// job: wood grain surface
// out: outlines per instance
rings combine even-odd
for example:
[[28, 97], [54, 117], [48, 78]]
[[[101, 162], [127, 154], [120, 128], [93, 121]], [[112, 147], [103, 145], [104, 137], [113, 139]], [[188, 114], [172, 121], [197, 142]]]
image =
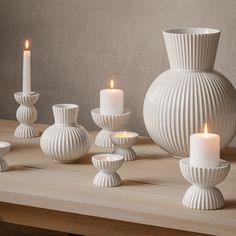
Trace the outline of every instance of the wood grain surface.
[[[221, 157], [232, 162], [231, 171], [225, 181], [218, 186], [225, 196], [226, 204], [224, 209], [212, 211], [199, 211], [186, 208], [180, 203], [185, 191], [189, 185], [181, 175], [179, 168], [179, 161], [168, 154], [152, 143], [149, 138], [141, 138], [139, 142], [134, 148], [138, 156], [138, 160], [124, 164], [118, 171], [123, 181], [122, 186], [115, 188], [96, 188], [92, 183], [94, 177], [97, 172], [91, 163], [91, 155], [99, 153], [108, 153], [113, 150], [92, 146], [88, 155], [75, 164], [59, 164], [48, 159], [42, 152], [39, 145], [40, 138], [28, 139], [19, 139], [14, 136], [14, 130], [17, 125], [16, 121], [0, 120], [0, 140], [9, 141], [12, 145], [11, 151], [7, 154], [6, 158], [11, 170], [0, 174], [0, 213], [1, 221], [73, 233], [88, 235], [109, 235], [111, 231], [113, 235], [132, 235], [131, 232], [137, 231], [136, 235], [155, 235], [162, 231], [159, 235], [184, 235], [195, 235], [188, 232], [224, 236], [235, 236], [236, 224], [236, 150], [232, 148], [225, 149]], [[42, 132], [47, 126], [43, 125], [38, 126]], [[94, 139], [95, 132], [91, 132], [91, 138]], [[126, 232], [131, 234], [121, 234]]]

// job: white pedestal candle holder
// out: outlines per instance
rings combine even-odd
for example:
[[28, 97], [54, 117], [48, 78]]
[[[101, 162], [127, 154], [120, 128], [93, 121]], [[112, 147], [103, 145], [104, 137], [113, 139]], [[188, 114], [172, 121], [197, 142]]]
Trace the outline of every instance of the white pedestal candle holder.
[[95, 142], [96, 145], [101, 147], [110, 148], [114, 147], [114, 145], [111, 141], [110, 136], [111, 132], [114, 131], [121, 129], [125, 125], [127, 124], [131, 113], [131, 111], [127, 109], [124, 110], [126, 111], [122, 114], [116, 115], [102, 115], [99, 108], [97, 108], [93, 110], [92, 109], [91, 114], [93, 119], [97, 126], [98, 126], [103, 129], [96, 135]]
[[136, 154], [134, 150], [133, 151], [132, 146], [136, 144], [138, 140], [139, 135], [137, 133], [131, 132], [112, 132], [111, 135], [111, 140], [112, 142], [115, 146], [114, 152], [112, 153], [121, 155], [124, 157], [124, 161], [131, 161], [136, 159]]
[[14, 95], [15, 100], [21, 105], [19, 106], [16, 112], [16, 117], [20, 124], [16, 129], [15, 132], [15, 136], [21, 138], [31, 138], [36, 137], [40, 134], [39, 133], [37, 129], [34, 125], [33, 123], [36, 121], [37, 117], [37, 111], [34, 105], [38, 100], [39, 98], [39, 93], [31, 92], [31, 96], [24, 96], [22, 92], [18, 92], [14, 94]]
[[116, 171], [116, 170], [120, 168], [122, 164], [124, 159], [121, 155], [113, 154], [99, 154], [92, 157], [92, 161], [94, 166], [97, 170], [99, 170], [98, 174], [96, 175], [93, 181], [93, 184], [100, 187], [115, 187], [120, 185], [121, 183], [121, 179], [119, 175]]
[[0, 172], [3, 172], [8, 170], [8, 168], [9, 170], [8, 165], [5, 159], [2, 158], [9, 152], [11, 145], [10, 143], [6, 142], [0, 141]]
[[226, 161], [221, 159], [219, 167], [205, 168], [199, 167], [195, 167], [190, 165], [190, 158], [185, 158], [180, 161], [180, 168], [181, 172], [185, 179], [193, 185], [189, 187], [184, 196], [182, 203], [186, 206], [194, 209], [203, 210], [212, 210], [222, 208], [224, 205], [224, 198], [222, 194], [219, 189], [214, 186], [218, 184], [223, 181], [226, 177], [229, 171], [230, 167], [230, 163]]

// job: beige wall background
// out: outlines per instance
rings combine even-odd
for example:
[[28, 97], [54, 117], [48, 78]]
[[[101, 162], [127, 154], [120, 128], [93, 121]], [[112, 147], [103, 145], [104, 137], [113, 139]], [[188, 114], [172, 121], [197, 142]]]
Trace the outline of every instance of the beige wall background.
[[32, 89], [40, 93], [40, 99], [37, 105], [38, 113], [38, 122], [53, 123], [51, 105], [58, 103], [75, 103], [80, 105], [79, 122], [88, 129], [97, 129], [91, 118], [90, 111], [99, 106], [99, 90], [107, 87], [111, 78], [115, 78], [115, 86], [124, 90], [125, 94], [125, 105], [132, 110], [132, 118], [130, 124], [131, 129], [142, 134], [146, 134], [142, 113], [142, 108], [145, 95], [152, 81], [163, 71], [169, 67], [164, 43], [161, 31], [168, 28], [185, 27], [209, 27], [221, 29], [222, 33], [219, 45], [215, 68], [221, 72], [236, 86], [236, 32], [235, 28], [236, 22], [236, 0], [231, 0], [0, 0], [0, 118], [15, 119], [15, 113], [17, 105], [13, 97], [14, 92], [21, 91], [22, 81], [22, 55], [23, 41], [27, 38], [32, 41]]

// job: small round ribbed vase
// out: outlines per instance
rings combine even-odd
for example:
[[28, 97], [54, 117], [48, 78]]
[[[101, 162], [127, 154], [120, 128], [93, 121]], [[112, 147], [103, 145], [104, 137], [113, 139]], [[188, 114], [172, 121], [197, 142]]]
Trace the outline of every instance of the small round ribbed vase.
[[124, 159], [121, 155], [113, 154], [99, 154], [92, 157], [92, 161], [95, 168], [99, 171], [95, 177], [93, 181], [94, 185], [101, 187], [115, 187], [121, 185], [121, 179], [119, 175], [116, 171], [120, 168], [122, 164]]
[[21, 123], [19, 124], [15, 131], [15, 136], [21, 138], [31, 138], [36, 137], [40, 134], [39, 133], [37, 129], [34, 125], [33, 123], [36, 121], [37, 117], [37, 111], [34, 105], [38, 100], [39, 98], [39, 93], [32, 92], [30, 96], [24, 96], [22, 92], [18, 92], [14, 94], [15, 101], [16, 100], [20, 105], [16, 112], [16, 116], [17, 120]]
[[123, 134], [125, 132], [112, 132], [111, 135], [111, 140], [112, 142], [115, 146], [115, 148], [113, 152], [114, 154], [118, 154], [124, 157], [124, 161], [132, 161], [136, 159], [136, 154], [132, 147], [133, 146], [137, 143], [139, 135], [136, 133], [132, 132], [128, 132], [128, 135], [130, 136], [119, 136], [119, 134]]
[[185, 158], [180, 161], [180, 168], [181, 172], [185, 179], [193, 185], [189, 187], [184, 196], [182, 203], [186, 206], [194, 209], [203, 210], [212, 210], [222, 208], [224, 205], [224, 198], [222, 194], [219, 189], [214, 186], [218, 184], [223, 181], [226, 177], [230, 169], [230, 163], [224, 160], [220, 161], [220, 167], [206, 168], [196, 167], [190, 166], [190, 158]]
[[95, 139], [95, 143], [96, 145], [101, 147], [110, 148], [114, 147], [114, 145], [111, 141], [110, 136], [111, 132], [114, 131], [118, 130], [125, 126], [128, 123], [131, 112], [127, 109], [124, 110], [126, 111], [122, 114], [116, 115], [104, 115], [100, 114], [100, 110], [101, 109], [97, 108], [91, 111], [92, 118], [98, 127], [102, 128], [102, 129], [97, 135]]
[[196, 133], [201, 133], [205, 122], [207, 124], [210, 132], [219, 134], [221, 138], [221, 149], [229, 144], [235, 135], [236, 129], [236, 90], [226, 77], [214, 69], [214, 65], [220, 33], [219, 30], [200, 28], [188, 28], [168, 30], [163, 32], [169, 60], [170, 64], [170, 69], [164, 72], [153, 82], [148, 91], [145, 98], [143, 110], [144, 119], [147, 130], [152, 139], [163, 149], [175, 157], [189, 157], [189, 139], [191, 134]]
[[9, 152], [11, 145], [10, 143], [6, 142], [0, 141], [0, 172], [3, 172], [8, 170], [8, 168], [9, 170], [8, 165], [5, 159], [2, 158]]
[[55, 122], [55, 124], [46, 129], [42, 135], [40, 140], [40, 144], [43, 152], [51, 159], [58, 162], [65, 163], [72, 163], [76, 161], [85, 155], [88, 151], [90, 147], [90, 138], [88, 132], [81, 126], [77, 124], [77, 118], [79, 109], [78, 105], [72, 104], [58, 104], [52, 106]]

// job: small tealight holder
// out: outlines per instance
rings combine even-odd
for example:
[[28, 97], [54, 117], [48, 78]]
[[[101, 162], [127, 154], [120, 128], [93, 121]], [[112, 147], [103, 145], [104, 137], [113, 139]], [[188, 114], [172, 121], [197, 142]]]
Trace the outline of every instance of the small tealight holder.
[[98, 173], [95, 177], [93, 181], [93, 184], [100, 187], [115, 187], [121, 185], [121, 179], [119, 175], [116, 171], [120, 168], [124, 160], [123, 156], [115, 154], [99, 154], [93, 156], [92, 159], [93, 164], [96, 169], [100, 171]]
[[230, 163], [224, 160], [220, 159], [220, 163], [219, 167], [210, 167], [206, 168], [202, 167], [195, 167], [190, 165], [190, 158], [185, 158], [180, 161], [180, 169], [182, 174], [186, 180], [192, 184], [192, 186], [188, 188], [186, 192], [182, 201], [183, 205], [194, 209], [201, 210], [212, 210], [222, 208], [224, 205], [224, 198], [220, 190], [214, 186], [221, 182], [225, 179], [230, 169]]
[[33, 123], [36, 121], [37, 117], [37, 111], [34, 105], [37, 102], [39, 98], [39, 93], [31, 92], [30, 96], [23, 95], [23, 93], [21, 92], [16, 92], [14, 95], [15, 100], [20, 104], [16, 112], [16, 116], [17, 120], [21, 123], [19, 124], [15, 131], [15, 136], [21, 138], [31, 138], [39, 136], [39, 133], [37, 129], [34, 125]]
[[131, 132], [122, 131], [120, 132], [112, 132], [111, 135], [111, 140], [112, 142], [115, 146], [114, 152], [112, 153], [121, 155], [124, 157], [124, 161], [132, 161], [136, 159], [136, 154], [134, 150], [133, 151], [132, 146], [136, 144], [138, 140], [139, 135], [137, 133]]
[[5, 159], [2, 158], [9, 152], [11, 145], [10, 143], [6, 142], [0, 141], [0, 172], [3, 172], [8, 170], [8, 168], [9, 170], [8, 165]]
[[101, 109], [97, 108], [93, 110], [92, 109], [91, 114], [93, 119], [97, 126], [98, 126], [103, 129], [96, 135], [95, 142], [96, 145], [101, 147], [110, 148], [114, 147], [114, 145], [111, 141], [110, 136], [111, 132], [114, 131], [118, 130], [125, 126], [128, 122], [131, 112], [130, 110], [126, 109], [125, 110], [123, 114], [113, 115], [104, 115], [100, 113], [100, 110]]

